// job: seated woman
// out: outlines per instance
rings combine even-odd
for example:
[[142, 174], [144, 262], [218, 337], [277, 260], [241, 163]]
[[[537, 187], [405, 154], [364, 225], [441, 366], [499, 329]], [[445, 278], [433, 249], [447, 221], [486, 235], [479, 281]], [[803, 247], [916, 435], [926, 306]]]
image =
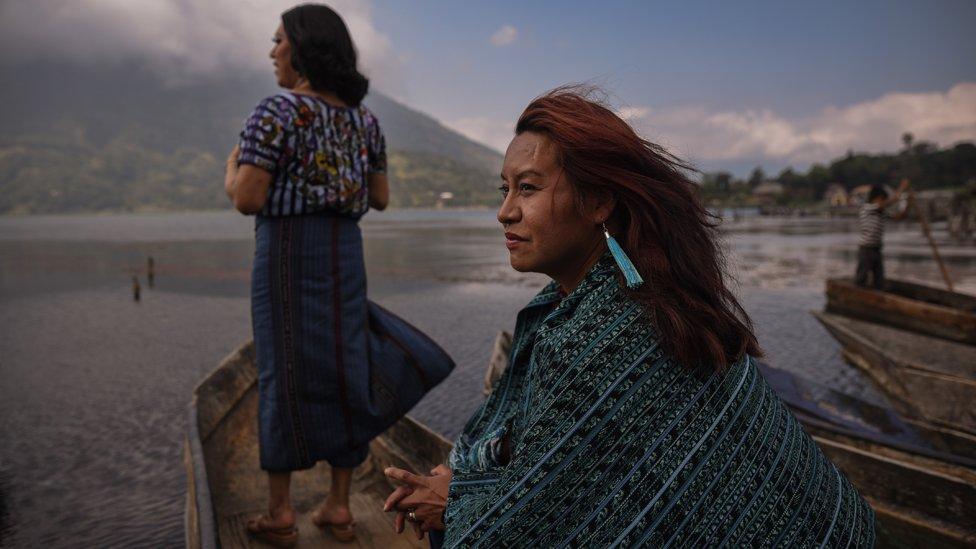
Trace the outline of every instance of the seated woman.
[[701, 203], [685, 165], [658, 146], [644, 140], [610, 110], [573, 89], [563, 87], [532, 101], [520, 118], [505, 157], [499, 222], [503, 225], [511, 263], [516, 270], [546, 273], [553, 279], [518, 315], [509, 365], [486, 402], [468, 422], [445, 466], [423, 477], [390, 467], [386, 475], [403, 484], [387, 500], [386, 509], [398, 511], [397, 528], [409, 519], [420, 537], [427, 531], [450, 547], [539, 546], [869, 546], [874, 540], [874, 513], [841, 472], [828, 460], [758, 373], [754, 358], [762, 355], [749, 319], [729, 287], [714, 220]]

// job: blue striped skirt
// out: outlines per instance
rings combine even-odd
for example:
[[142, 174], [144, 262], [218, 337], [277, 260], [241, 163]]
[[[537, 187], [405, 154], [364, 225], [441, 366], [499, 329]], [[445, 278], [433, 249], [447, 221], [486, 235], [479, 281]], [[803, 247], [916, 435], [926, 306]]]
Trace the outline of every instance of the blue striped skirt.
[[354, 467], [366, 458], [369, 442], [402, 417], [432, 388], [448, 375], [455, 364], [439, 346], [415, 327], [366, 299], [366, 279], [361, 232], [356, 220], [324, 214], [286, 217], [256, 217], [256, 248], [252, 277], [252, 318], [258, 365], [260, 462], [266, 471], [290, 471], [310, 468], [322, 459], [337, 467]]

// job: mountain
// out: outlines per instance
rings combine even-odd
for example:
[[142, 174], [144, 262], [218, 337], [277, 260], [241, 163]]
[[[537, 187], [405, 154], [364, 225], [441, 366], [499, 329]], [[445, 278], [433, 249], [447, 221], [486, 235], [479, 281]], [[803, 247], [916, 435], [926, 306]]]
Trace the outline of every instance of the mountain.
[[[4, 79], [0, 99], [0, 213], [44, 213], [207, 209], [228, 207], [222, 186], [224, 160], [237, 139], [244, 118], [260, 99], [277, 91], [269, 75], [241, 75], [170, 84], [151, 70], [138, 64], [97, 68], [63, 64], [40, 64], [27, 67], [0, 66]], [[391, 206], [432, 207], [442, 191], [455, 194], [451, 205], [466, 206], [497, 204], [496, 184], [502, 155], [449, 129], [432, 118], [375, 91], [364, 100], [379, 118], [387, 139], [392, 193]]]

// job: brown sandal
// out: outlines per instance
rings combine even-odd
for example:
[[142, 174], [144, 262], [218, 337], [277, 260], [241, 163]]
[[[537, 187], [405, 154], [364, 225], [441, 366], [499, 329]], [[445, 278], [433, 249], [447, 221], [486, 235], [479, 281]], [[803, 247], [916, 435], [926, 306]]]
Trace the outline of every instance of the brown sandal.
[[270, 519], [266, 514], [262, 516], [249, 520], [246, 527], [247, 531], [250, 535], [277, 547], [292, 547], [297, 544], [298, 538], [298, 528], [294, 526], [285, 528], [276, 528], [268, 527], [266, 521]]
[[317, 510], [312, 516], [312, 523], [324, 531], [326, 527], [339, 542], [348, 542], [352, 541], [356, 538], [355, 529], [355, 521], [351, 521], [347, 523], [339, 524], [335, 524], [322, 519], [320, 514]]

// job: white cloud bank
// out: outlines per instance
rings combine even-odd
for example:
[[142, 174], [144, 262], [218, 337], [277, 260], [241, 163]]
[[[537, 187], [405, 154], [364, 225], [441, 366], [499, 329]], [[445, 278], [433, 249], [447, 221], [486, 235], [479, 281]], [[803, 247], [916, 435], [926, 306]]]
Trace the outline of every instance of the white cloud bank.
[[[830, 107], [811, 117], [789, 118], [767, 110], [712, 110], [698, 106], [655, 108], [643, 106], [619, 107], [615, 112], [646, 137], [697, 163], [718, 164], [743, 160], [757, 163], [788, 164], [800, 167], [816, 162], [825, 162], [842, 155], [849, 149], [866, 152], [891, 152], [902, 146], [901, 137], [904, 132], [911, 132], [917, 140], [931, 141], [943, 146], [966, 140], [976, 140], [976, 82], [962, 82], [943, 92], [911, 93], [888, 93], [876, 99], [842, 107]], [[512, 137], [515, 120], [504, 120], [488, 117], [474, 116], [447, 122], [448, 126], [468, 137], [503, 153]]]
[[849, 150], [872, 152], [892, 151], [901, 146], [901, 134], [911, 131], [917, 139], [932, 141], [944, 146], [960, 141], [976, 139], [976, 82], [961, 82], [944, 92], [908, 93], [888, 93], [876, 99], [842, 107], [829, 107], [810, 117], [792, 119], [767, 110], [717, 111], [695, 106], [662, 108], [630, 107], [618, 112], [651, 141], [656, 141], [697, 162], [727, 161], [748, 159], [781, 161], [800, 165], [831, 160]]
[[[146, 59], [172, 76], [180, 79], [210, 74], [224, 74], [229, 70], [271, 70], [270, 58], [271, 38], [280, 20], [280, 14], [295, 4], [294, 0], [4, 0], [0, 5], [0, 56], [7, 61], [30, 61], [35, 59], [54, 58], [86, 63], [108, 63], [131, 59]], [[364, 0], [333, 0], [329, 3], [343, 18], [349, 27], [359, 52], [361, 68], [382, 88], [391, 87], [397, 78], [397, 59], [389, 39], [374, 26], [371, 3]]]
[[619, 117], [626, 121], [632, 121], [640, 119], [647, 116], [652, 111], [647, 107], [635, 107], [629, 106], [620, 108], [615, 112]]
[[495, 32], [490, 38], [490, 42], [493, 46], [500, 47], [509, 45], [515, 42], [518, 37], [518, 31], [513, 25], [504, 25]]

